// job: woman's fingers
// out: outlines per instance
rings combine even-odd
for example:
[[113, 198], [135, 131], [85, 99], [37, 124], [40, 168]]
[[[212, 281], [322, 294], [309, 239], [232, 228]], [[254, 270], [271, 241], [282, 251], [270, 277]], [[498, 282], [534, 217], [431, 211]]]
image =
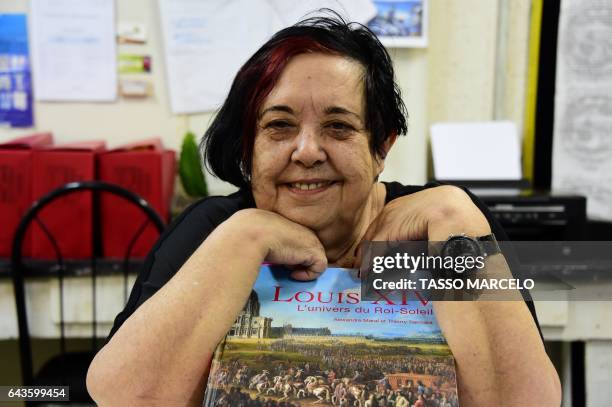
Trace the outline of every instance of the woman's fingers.
[[308, 270], [299, 270], [291, 272], [290, 277], [293, 279], [301, 281], [310, 281], [315, 279], [319, 277], [321, 273], [315, 272]]
[[315, 252], [309, 260], [303, 263], [295, 265], [287, 265], [287, 268], [291, 271], [290, 275], [292, 279], [303, 281], [308, 281], [313, 280], [317, 278], [324, 272], [327, 267], [327, 259], [324, 253], [320, 254]]
[[413, 194], [416, 196], [407, 196], [396, 200], [387, 205], [380, 214], [371, 224], [368, 228], [357, 249], [354, 265], [355, 268], [360, 268], [363, 261], [365, 242], [385, 242], [417, 240], [427, 239], [427, 219], [423, 214], [428, 205], [424, 204], [421, 200], [415, 199], [417, 194]]
[[319, 277], [325, 270], [327, 266], [327, 260], [323, 255], [323, 259], [319, 258], [313, 262], [309, 264], [308, 263], [296, 265], [286, 265], [291, 271], [290, 275], [292, 279], [303, 281], [308, 281], [313, 280]]
[[316, 278], [327, 268], [327, 260], [324, 247], [313, 231], [272, 212], [261, 211], [261, 215], [264, 221], [260, 227], [267, 229], [268, 243], [268, 253], [265, 260], [269, 262], [286, 266], [292, 270], [291, 277], [297, 280], [308, 281]]

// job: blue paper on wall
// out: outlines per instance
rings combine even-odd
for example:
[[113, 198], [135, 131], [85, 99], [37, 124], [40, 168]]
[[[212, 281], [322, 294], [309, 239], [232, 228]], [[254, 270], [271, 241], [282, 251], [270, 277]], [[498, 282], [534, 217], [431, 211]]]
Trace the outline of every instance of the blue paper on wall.
[[32, 91], [30, 61], [28, 49], [27, 19], [25, 14], [0, 14], [0, 125], [9, 125], [13, 127], [31, 127], [33, 123]]

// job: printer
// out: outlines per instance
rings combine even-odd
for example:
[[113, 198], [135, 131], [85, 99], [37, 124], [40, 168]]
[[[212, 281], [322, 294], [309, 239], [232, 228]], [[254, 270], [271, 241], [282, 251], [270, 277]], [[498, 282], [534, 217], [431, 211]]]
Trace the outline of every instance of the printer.
[[520, 139], [515, 123], [507, 121], [489, 122], [433, 123], [430, 130], [432, 177], [436, 181], [467, 187], [485, 203], [507, 232], [511, 240], [532, 241], [575, 241], [585, 239], [587, 221], [586, 214], [586, 199], [580, 196], [555, 194], [545, 191], [533, 191], [522, 173]]

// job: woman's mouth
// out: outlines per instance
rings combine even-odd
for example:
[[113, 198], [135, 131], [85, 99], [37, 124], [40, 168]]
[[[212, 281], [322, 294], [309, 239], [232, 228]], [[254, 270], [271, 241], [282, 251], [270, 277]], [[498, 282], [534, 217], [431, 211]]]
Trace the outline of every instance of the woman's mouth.
[[323, 181], [317, 180], [315, 181], [304, 181], [294, 182], [286, 184], [290, 191], [299, 194], [313, 194], [325, 191], [327, 189], [332, 185], [336, 183], [335, 181]]

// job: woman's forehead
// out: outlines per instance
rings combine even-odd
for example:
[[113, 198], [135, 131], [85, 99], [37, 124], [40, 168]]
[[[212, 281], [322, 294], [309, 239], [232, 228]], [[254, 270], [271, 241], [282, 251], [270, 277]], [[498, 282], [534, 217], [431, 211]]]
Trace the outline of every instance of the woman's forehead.
[[281, 74], [277, 83], [265, 100], [260, 109], [260, 114], [274, 106], [289, 106], [296, 114], [307, 109], [313, 109], [321, 113], [334, 113], [334, 108], [341, 108], [357, 114], [362, 117], [364, 112], [364, 98], [363, 67], [356, 61], [340, 56], [319, 53], [299, 55], [291, 59]]

